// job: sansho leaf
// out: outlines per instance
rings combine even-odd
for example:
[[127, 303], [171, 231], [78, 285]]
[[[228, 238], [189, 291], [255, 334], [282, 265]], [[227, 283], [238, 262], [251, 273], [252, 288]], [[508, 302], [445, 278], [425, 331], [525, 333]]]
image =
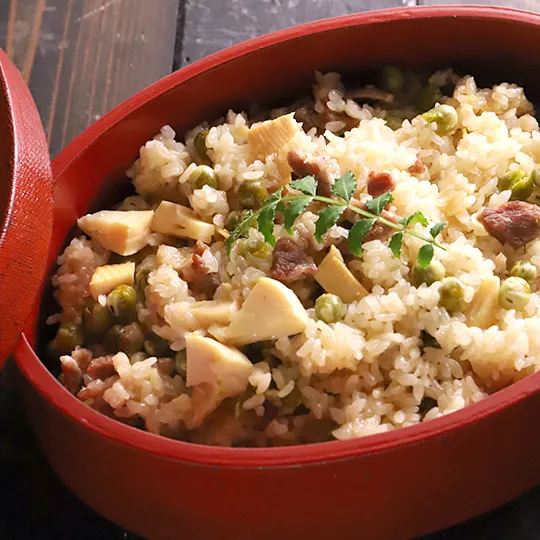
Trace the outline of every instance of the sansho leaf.
[[390, 191], [387, 191], [378, 197], [370, 200], [366, 201], [366, 205], [369, 210], [374, 214], [378, 216], [388, 204], [392, 202], [394, 199]]
[[401, 256], [402, 247], [404, 234], [403, 232], [397, 232], [390, 238], [389, 246], [391, 250], [395, 257], [400, 258]]
[[431, 227], [430, 229], [430, 233], [431, 235], [434, 239], [440, 234], [442, 230], [446, 227], [447, 223], [443, 222], [439, 222]]
[[434, 248], [433, 244], [425, 244], [419, 249], [417, 263], [422, 269], [428, 267], [432, 260], [434, 255]]
[[274, 223], [276, 208], [281, 199], [282, 192], [282, 188], [275, 192], [268, 198], [266, 204], [261, 208], [257, 219], [259, 231], [264, 235], [265, 241], [274, 246], [276, 242], [273, 232], [274, 230]]
[[362, 253], [362, 245], [363, 241], [366, 236], [371, 230], [376, 221], [376, 218], [362, 218], [357, 221], [354, 225], [349, 232], [348, 241], [349, 249], [355, 256], [360, 257]]
[[348, 202], [350, 201], [357, 187], [356, 179], [354, 175], [351, 171], [349, 171], [343, 175], [336, 180], [332, 187], [333, 194], [343, 199]]
[[290, 182], [289, 186], [294, 189], [303, 192], [304, 194], [314, 196], [316, 193], [317, 186], [317, 182], [314, 176], [307, 176], [300, 179]]
[[425, 215], [421, 211], [417, 211], [409, 216], [400, 220], [399, 223], [406, 227], [409, 225], [413, 225], [419, 222], [423, 226], [428, 226], [429, 222]]
[[289, 206], [286, 207], [283, 212], [284, 214], [284, 226], [287, 231], [292, 235], [292, 227], [297, 218], [303, 213], [305, 209], [312, 201], [312, 197], [305, 196], [307, 197], [295, 200], [290, 202]]
[[342, 206], [330, 206], [326, 208], [320, 212], [319, 217], [315, 225], [315, 237], [318, 243], [322, 243], [322, 237], [337, 221], [341, 214], [347, 207], [344, 205]]

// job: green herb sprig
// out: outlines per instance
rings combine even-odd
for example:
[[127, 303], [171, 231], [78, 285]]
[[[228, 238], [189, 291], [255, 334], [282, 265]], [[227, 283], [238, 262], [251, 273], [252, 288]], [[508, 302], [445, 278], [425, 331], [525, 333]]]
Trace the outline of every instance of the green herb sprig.
[[385, 207], [394, 200], [389, 190], [378, 197], [366, 201], [366, 210], [350, 203], [357, 186], [355, 175], [349, 171], [335, 181], [332, 187], [332, 192], [336, 197], [335, 199], [317, 195], [317, 182], [314, 176], [307, 176], [288, 184], [293, 189], [299, 191], [303, 194], [283, 197], [283, 187], [273, 193], [259, 210], [248, 212], [232, 231], [226, 242], [227, 253], [230, 254], [233, 243], [240, 238], [246, 237], [255, 217], [260, 232], [264, 235], [265, 241], [274, 246], [276, 242], [274, 231], [276, 213], [281, 212], [284, 216], [284, 227], [291, 235], [294, 223], [314, 200], [328, 205], [320, 212], [315, 225], [315, 237], [318, 243], [322, 243], [324, 234], [336, 223], [345, 210], [349, 210], [361, 216], [349, 231], [348, 244], [351, 253], [358, 257], [362, 256], [362, 246], [365, 239], [376, 223], [380, 223], [396, 231], [390, 239], [389, 246], [392, 252], [397, 258], [401, 257], [404, 234], [409, 234], [425, 242], [418, 252], [417, 264], [424, 268], [429, 265], [434, 255], [434, 247], [446, 250], [436, 239], [446, 225], [443, 221], [430, 226], [429, 236], [422, 235], [408, 227], [418, 223], [425, 227], [429, 226], [429, 220], [419, 211], [402, 219], [396, 223], [387, 219], [381, 215]]

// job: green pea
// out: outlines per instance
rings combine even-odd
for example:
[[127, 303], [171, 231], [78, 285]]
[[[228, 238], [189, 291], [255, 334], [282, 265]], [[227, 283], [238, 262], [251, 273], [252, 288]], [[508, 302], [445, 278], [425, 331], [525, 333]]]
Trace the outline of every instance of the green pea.
[[290, 409], [294, 412], [303, 402], [303, 398], [300, 390], [296, 384], [292, 391], [286, 396], [282, 399], [282, 403], [285, 408]]
[[394, 66], [388, 66], [382, 67], [379, 84], [383, 90], [393, 94], [399, 94], [403, 90], [405, 79], [403, 72], [398, 68]]
[[206, 141], [207, 135], [208, 137], [209, 130], [201, 130], [195, 137], [193, 142], [194, 148], [199, 158], [205, 162], [209, 162], [209, 159], [207, 151]]
[[533, 171], [532, 170], [531, 177], [533, 183], [536, 187], [540, 187], [540, 164], [538, 167], [537, 165]]
[[243, 208], [258, 209], [265, 202], [268, 197], [268, 190], [264, 181], [262, 180], [246, 180], [238, 187], [238, 201]]
[[169, 346], [169, 343], [165, 340], [156, 335], [151, 338], [144, 341], [144, 349], [146, 353], [150, 356], [155, 357], [165, 357], [174, 356]]
[[531, 290], [529, 284], [522, 278], [513, 276], [506, 279], [501, 285], [498, 298], [500, 306], [504, 309], [510, 309], [521, 310], [525, 308], [529, 301]]
[[386, 116], [385, 121], [386, 121], [386, 125], [395, 131], [396, 130], [401, 128], [403, 123], [403, 119], [398, 117], [392, 116]]
[[186, 351], [182, 350], [177, 353], [175, 359], [175, 367], [178, 374], [183, 378], [185, 378], [187, 373], [187, 358]]
[[435, 282], [443, 279], [445, 275], [445, 269], [441, 262], [433, 259], [429, 266], [423, 269], [420, 265], [415, 265], [412, 270], [412, 274], [411, 279], [414, 286], [419, 287], [423, 283], [429, 286]]
[[398, 100], [400, 106], [405, 107], [414, 106], [417, 96], [421, 91], [424, 85], [421, 77], [416, 72], [407, 69], [404, 74], [404, 85]]
[[271, 252], [271, 246], [267, 243], [262, 240], [248, 239], [242, 239], [238, 241], [237, 254], [241, 256], [247, 256], [248, 254], [254, 257], [259, 259], [263, 259], [269, 256]]
[[416, 96], [416, 105], [420, 111], [427, 111], [433, 108], [436, 104], [442, 100], [442, 94], [440, 90], [436, 85], [429, 84], [421, 89]]
[[465, 288], [464, 287], [460, 280], [454, 277], [445, 277], [442, 281], [439, 291], [440, 296], [439, 305], [447, 310], [449, 313], [460, 312], [464, 311], [467, 304], [464, 299]]
[[507, 173], [499, 179], [498, 185], [498, 189], [502, 191], [507, 190], [511, 190], [511, 200], [519, 200], [523, 201], [529, 198], [532, 193], [534, 185], [531, 175], [527, 175], [523, 170], [515, 170]]
[[131, 355], [129, 359], [131, 364], [134, 364], [138, 362], [146, 360], [149, 356], [144, 352], [140, 351]]
[[338, 322], [344, 318], [347, 310], [345, 305], [341, 299], [336, 295], [328, 293], [325, 293], [317, 298], [315, 305], [315, 310], [317, 318], [328, 324]]
[[128, 321], [133, 320], [136, 316], [136, 307], [137, 295], [135, 290], [132, 286], [126, 285], [119, 285], [107, 296], [107, 304], [112, 314], [117, 318], [124, 321]]
[[138, 352], [142, 349], [144, 340], [144, 333], [139, 323], [135, 322], [125, 326], [119, 325], [114, 325], [107, 333], [105, 343], [109, 352], [114, 353], [121, 351], [129, 356]]
[[529, 262], [525, 261], [518, 261], [512, 268], [510, 271], [510, 276], [520, 278], [525, 280], [530, 284], [536, 280], [537, 276], [537, 271], [536, 266]]
[[135, 274], [135, 283], [136, 287], [140, 292], [144, 294], [144, 292], [148, 284], [148, 277], [150, 273], [150, 269], [138, 269]]
[[74, 323], [62, 323], [59, 328], [55, 337], [51, 342], [49, 346], [52, 353], [58, 356], [70, 354], [77, 346], [82, 346], [84, 342], [84, 337], [81, 325]]
[[216, 172], [210, 167], [206, 165], [199, 165], [191, 174], [189, 180], [194, 189], [200, 189], [206, 185], [207, 185], [215, 189], [219, 189], [219, 180]]
[[113, 318], [110, 311], [107, 306], [103, 306], [98, 302], [94, 302], [93, 304], [85, 309], [84, 316], [84, 327], [87, 332], [92, 335], [98, 335], [106, 332], [113, 323]]
[[458, 115], [456, 109], [449, 105], [444, 104], [435, 107], [421, 115], [430, 124], [434, 122], [437, 126], [436, 133], [440, 135], [444, 135], [449, 133], [454, 130], [458, 123]]

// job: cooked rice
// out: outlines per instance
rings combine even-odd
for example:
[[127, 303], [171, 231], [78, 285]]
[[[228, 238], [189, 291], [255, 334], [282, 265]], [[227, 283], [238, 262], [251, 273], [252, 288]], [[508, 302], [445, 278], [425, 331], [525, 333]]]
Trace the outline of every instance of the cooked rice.
[[[313, 287], [308, 279], [291, 287], [307, 308], [310, 319], [303, 333], [266, 343], [251, 358], [254, 363], [247, 391], [238, 398], [225, 400], [197, 429], [186, 430], [192, 396], [181, 373], [160, 373], [154, 357], [132, 364], [124, 353], [114, 355], [115, 376], [88, 383], [85, 402], [92, 407], [102, 397], [110, 415], [133, 424], [141, 417], [147, 430], [176, 438], [217, 445], [280, 445], [359, 437], [413, 425], [467, 407], [496, 390], [540, 369], [540, 296], [534, 283], [529, 303], [523, 311], [497, 309], [496, 324], [485, 330], [468, 325], [464, 314], [451, 315], [438, 305], [440, 283], [415, 287], [410, 282], [410, 270], [421, 242], [406, 234], [401, 261], [393, 255], [386, 241], [374, 240], [363, 244], [363, 255], [350, 266], [369, 283], [369, 295], [348, 305], [345, 320], [330, 325], [316, 319], [312, 298]], [[478, 89], [472, 76], [458, 80], [453, 96], [445, 101], [457, 108], [459, 127], [449, 136], [438, 136], [420, 115], [405, 121], [395, 132], [385, 124], [386, 112], [347, 98], [339, 74], [317, 74], [314, 107], [320, 114], [327, 109], [341, 116], [328, 122], [323, 136], [312, 130], [295, 135], [294, 145], [308, 152], [320, 152], [337, 160], [342, 172], [353, 171], [364, 200], [369, 171], [390, 172], [398, 185], [393, 193], [396, 213], [402, 217], [421, 210], [431, 222], [448, 221], [441, 240], [448, 251], [435, 250], [435, 258], [444, 264], [447, 274], [458, 277], [465, 286], [465, 301], [470, 302], [484, 279], [493, 276], [506, 277], [509, 266], [519, 260], [531, 261], [540, 273], [540, 240], [531, 241], [524, 249], [515, 250], [490, 237], [475, 217], [482, 207], [494, 207], [510, 200], [510, 191], [497, 191], [497, 178], [517, 167], [529, 174], [540, 160], [540, 130], [522, 88], [505, 82], [490, 89]], [[129, 173], [138, 195], [129, 197], [119, 206], [123, 209], [147, 209], [166, 194], [169, 200], [187, 201], [202, 219], [223, 227], [233, 206], [235, 188], [245, 180], [264, 178], [272, 191], [281, 181], [280, 165], [274, 154], [263, 160], [252, 160], [247, 135], [250, 124], [247, 114], [229, 111], [224, 121], [210, 128], [206, 141], [208, 155], [220, 180], [221, 191], [208, 186], [192, 191], [187, 181], [196, 164], [193, 141], [201, 126], [188, 133], [184, 143], [175, 141], [175, 132], [167, 125], [140, 149], [140, 156]], [[219, 329], [200, 329], [188, 308], [199, 298], [179, 274], [191, 263], [191, 247], [161, 235], [153, 240], [160, 248], [141, 263], [150, 271], [144, 299], [138, 306], [139, 321], [168, 341], [172, 350], [182, 353], [188, 333], [219, 336]], [[53, 280], [61, 312], [49, 321], [80, 321], [94, 268], [107, 262], [108, 254], [94, 242], [82, 237], [73, 239], [58, 260], [59, 268]], [[202, 257], [209, 271], [219, 274], [220, 284], [212, 298], [243, 301], [260, 277], [269, 275], [272, 253], [261, 259], [234, 252], [227, 258], [223, 241], [216, 239]], [[296, 238], [305, 239], [314, 251], [324, 249], [313, 240], [316, 215], [308, 211], [294, 225]], [[457, 79], [452, 71], [437, 72], [430, 81], [441, 86]], [[327, 235], [335, 243], [349, 234], [345, 228], [335, 225]], [[421, 332], [427, 332], [436, 339], [441, 348], [422, 347]], [[425, 173], [408, 172], [419, 158], [426, 167]], [[350, 118], [358, 120], [358, 126], [341, 133]], [[282, 226], [276, 225], [276, 238], [288, 236]], [[259, 232], [252, 228], [250, 238], [262, 238]]]

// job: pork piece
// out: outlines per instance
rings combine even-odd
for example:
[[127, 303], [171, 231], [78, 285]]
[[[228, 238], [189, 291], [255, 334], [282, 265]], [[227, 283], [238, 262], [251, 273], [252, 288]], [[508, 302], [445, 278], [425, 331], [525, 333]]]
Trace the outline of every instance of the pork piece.
[[311, 175], [315, 177], [318, 183], [317, 191], [319, 195], [330, 197], [332, 196], [331, 188], [337, 178], [341, 176], [340, 167], [336, 160], [327, 156], [310, 154], [300, 150], [290, 150], [287, 156], [288, 164], [296, 175], [303, 177]]
[[[364, 241], [367, 242], [377, 239], [383, 241], [389, 238], [395, 231], [394, 229], [380, 222], [376, 222], [370, 231], [365, 237]], [[382, 210], [380, 217], [397, 224], [400, 218], [393, 213], [386, 210]], [[354, 223], [361, 216], [350, 210], [345, 210], [344, 216], [350, 221]], [[368, 210], [366, 204], [352, 198], [351, 204], [364, 210]]]
[[425, 173], [427, 169], [426, 165], [418, 158], [417, 158], [414, 164], [410, 166], [407, 170], [410, 174], [415, 175], [420, 175]]
[[207, 273], [190, 282], [189, 287], [192, 293], [196, 295], [201, 295], [208, 299], [212, 299], [217, 289], [221, 283], [219, 273], [215, 272], [216, 273]]
[[312, 259], [305, 251], [305, 247], [297, 241], [291, 238], [284, 237], [278, 240], [274, 249], [271, 271], [271, 276], [275, 279], [285, 282], [293, 282], [315, 274], [317, 267]]
[[63, 383], [67, 390], [76, 396], [82, 385], [83, 379], [83, 373], [76, 360], [68, 355], [60, 357], [61, 366], [63, 378]]
[[123, 330], [120, 335], [118, 345], [119, 350], [125, 352], [128, 356], [138, 351], [143, 347], [144, 339], [144, 333], [140, 326], [136, 321], [123, 327]]
[[78, 392], [77, 397], [79, 399], [86, 402], [87, 400], [91, 399], [95, 400], [102, 396], [104, 392], [114, 384], [114, 382], [118, 380], [118, 376], [115, 375], [104, 380], [98, 379], [91, 381]]
[[203, 258], [204, 252], [210, 248], [201, 241], [197, 241], [194, 247], [191, 268], [192, 272], [183, 275], [184, 279], [188, 282], [189, 287], [193, 294], [198, 295], [203, 295], [207, 298], [212, 298], [221, 281], [218, 272], [210, 272]]
[[508, 244], [515, 249], [519, 249], [531, 241], [540, 236], [540, 207], [530, 203], [519, 201], [511, 201], [494, 208], [484, 208], [479, 214], [477, 219], [484, 227], [489, 234], [503, 244]]
[[175, 359], [168, 357], [161, 357], [157, 358], [156, 367], [162, 375], [171, 376], [175, 367]]
[[101, 413], [111, 418], [116, 418], [114, 414], [114, 409], [104, 400], [102, 396], [98, 396], [92, 404], [92, 408]]
[[87, 371], [87, 373], [93, 380], [98, 379], [104, 380], [109, 377], [116, 374], [111, 354], [93, 359], [89, 365]]
[[384, 172], [380, 173], [376, 173], [371, 171], [368, 178], [367, 188], [368, 194], [375, 198], [380, 196], [385, 193], [389, 191], [393, 191], [396, 187], [396, 183], [391, 174]]

